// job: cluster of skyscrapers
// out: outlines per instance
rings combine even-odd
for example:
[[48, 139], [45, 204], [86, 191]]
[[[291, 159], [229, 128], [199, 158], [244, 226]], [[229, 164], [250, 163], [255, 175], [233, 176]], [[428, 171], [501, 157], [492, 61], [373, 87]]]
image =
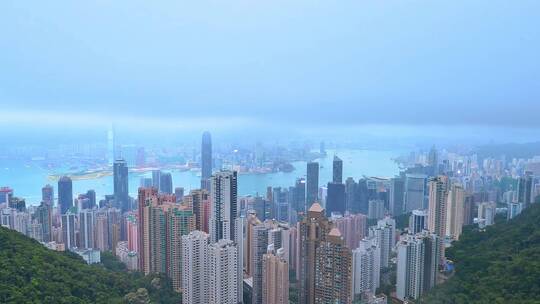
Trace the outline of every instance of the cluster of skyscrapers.
[[[388, 296], [402, 301], [416, 299], [442, 281], [451, 262], [445, 258], [445, 248], [461, 236], [463, 226], [475, 223], [482, 229], [494, 223], [498, 203], [506, 203], [508, 219], [516, 216], [533, 202], [538, 193], [536, 174], [528, 171], [518, 177], [515, 190], [499, 191], [491, 181], [493, 168], [490, 162], [481, 171], [476, 162], [448, 156], [441, 162], [435, 148], [430, 151], [421, 165], [411, 166], [399, 175], [390, 179], [364, 176], [356, 180], [351, 177], [343, 180], [343, 162], [338, 156], [333, 157], [332, 180], [319, 186], [319, 163], [307, 162], [305, 177], [299, 177], [291, 187], [269, 187], [265, 196], [238, 196], [238, 172], [230, 170], [213, 170], [211, 134], [205, 131], [202, 138], [201, 153], [201, 187], [185, 193], [182, 187], [173, 188], [171, 173], [154, 170], [151, 178], [143, 178], [136, 198], [129, 197], [127, 164], [122, 158], [112, 162], [114, 193], [97, 202], [95, 192], [91, 190], [74, 198], [72, 180], [66, 176], [58, 180], [58, 206], [54, 208], [54, 188], [49, 185], [43, 187], [41, 205], [27, 208], [24, 200], [14, 197], [12, 188], [0, 188], [0, 224], [26, 234], [57, 250], [71, 250], [80, 254], [90, 263], [99, 261], [99, 252], [111, 251], [132, 270], [138, 270], [146, 274], [163, 273], [171, 279], [174, 289], [181, 292], [184, 303], [289, 303], [289, 289], [295, 288], [299, 303], [351, 303], [358, 299], [366, 303], [386, 303]], [[385, 295], [377, 293], [379, 288], [392, 282], [395, 275], [395, 292]], [[408, 218], [408, 226], [397, 228], [397, 217]], [[484, 179], [478, 184], [479, 175]]]

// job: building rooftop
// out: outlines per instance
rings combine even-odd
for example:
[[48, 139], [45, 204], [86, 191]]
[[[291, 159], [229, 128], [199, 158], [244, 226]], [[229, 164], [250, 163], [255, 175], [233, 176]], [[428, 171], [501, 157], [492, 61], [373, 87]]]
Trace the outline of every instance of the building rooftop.
[[324, 209], [322, 207], [319, 203], [315, 202], [309, 209], [309, 212], [323, 212]]

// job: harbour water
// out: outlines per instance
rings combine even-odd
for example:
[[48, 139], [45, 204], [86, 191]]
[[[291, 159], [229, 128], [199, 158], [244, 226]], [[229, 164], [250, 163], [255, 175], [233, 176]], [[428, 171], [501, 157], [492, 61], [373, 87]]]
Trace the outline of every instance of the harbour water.
[[[323, 185], [332, 179], [332, 161], [335, 154], [343, 160], [343, 173], [344, 179], [350, 176], [356, 180], [364, 176], [391, 177], [399, 173], [398, 165], [392, 160], [400, 155], [400, 151], [354, 150], [345, 149], [341, 150], [328, 150], [326, 157], [317, 160], [320, 164], [319, 185]], [[57, 196], [57, 185], [48, 180], [48, 176], [57, 172], [52, 172], [33, 163], [10, 162], [3, 159], [0, 163], [0, 186], [7, 186], [14, 189], [14, 195], [26, 199], [28, 205], [38, 205], [41, 198], [41, 187], [48, 183], [53, 184]], [[306, 176], [306, 162], [294, 162], [295, 171], [289, 172], [283, 172], [263, 174], [240, 174], [238, 183], [239, 195], [254, 195], [258, 193], [264, 195], [268, 186], [279, 187], [286, 187], [293, 186], [297, 178]], [[93, 179], [77, 180], [73, 182], [73, 192], [75, 196], [90, 189], [94, 189], [99, 200], [105, 195], [113, 193], [113, 177], [109, 175]], [[200, 179], [194, 171], [176, 171], [172, 170], [173, 187], [184, 187], [186, 192], [200, 187]], [[151, 177], [151, 172], [141, 173], [130, 172], [129, 179], [129, 192], [131, 196], [136, 197], [141, 177]]]

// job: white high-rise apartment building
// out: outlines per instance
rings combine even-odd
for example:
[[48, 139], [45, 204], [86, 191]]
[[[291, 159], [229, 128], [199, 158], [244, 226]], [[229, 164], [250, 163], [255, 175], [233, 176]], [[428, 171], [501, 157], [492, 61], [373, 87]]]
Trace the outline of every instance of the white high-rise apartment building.
[[208, 303], [217, 304], [236, 304], [242, 301], [238, 297], [238, 253], [236, 245], [232, 240], [221, 240], [212, 244], [208, 243], [209, 237], [206, 233], [199, 231], [194, 231], [182, 237], [183, 285], [183, 303], [194, 304], [204, 304]]
[[366, 238], [361, 240], [357, 249], [353, 250], [353, 283], [353, 291], [354, 295], [361, 295], [367, 292], [374, 294], [380, 283], [380, 247], [377, 246], [377, 241], [373, 238]]
[[209, 236], [205, 233], [201, 231], [194, 231], [189, 234], [182, 236], [182, 259], [183, 269], [182, 273], [183, 291], [182, 295], [183, 303], [189, 304], [208, 303], [208, 296], [209, 294], [207, 280], [207, 270], [208, 264], [207, 260], [208, 252], [208, 244]]
[[377, 245], [380, 249], [380, 264], [381, 268], [385, 268], [389, 266], [389, 263], [391, 252], [395, 244], [396, 235], [395, 228], [396, 227], [395, 220], [390, 217], [386, 217], [377, 222], [377, 226], [370, 227], [369, 236], [375, 238]]
[[209, 295], [208, 298], [208, 303], [213, 304], [236, 304], [239, 302], [238, 297], [238, 280], [237, 273], [238, 255], [237, 248], [232, 240], [221, 240], [208, 246], [208, 267], [207, 278]]
[[435, 285], [438, 266], [438, 259], [439, 255], [438, 250], [439, 239], [437, 235], [425, 231], [415, 235], [406, 235], [397, 243], [397, 270], [396, 293], [397, 298], [401, 300], [412, 299], [417, 299]]

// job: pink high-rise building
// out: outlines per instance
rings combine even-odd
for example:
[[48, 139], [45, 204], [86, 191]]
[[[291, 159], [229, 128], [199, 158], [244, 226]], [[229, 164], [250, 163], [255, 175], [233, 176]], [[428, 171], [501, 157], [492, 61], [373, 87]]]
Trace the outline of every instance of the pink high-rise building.
[[341, 231], [347, 247], [352, 250], [357, 248], [360, 242], [363, 238], [367, 236], [367, 216], [363, 214], [348, 214], [343, 217], [336, 217], [331, 219], [334, 223], [337, 228]]
[[139, 252], [138, 239], [138, 231], [137, 216], [134, 214], [129, 214], [126, 219], [127, 233], [127, 246], [129, 251]]

